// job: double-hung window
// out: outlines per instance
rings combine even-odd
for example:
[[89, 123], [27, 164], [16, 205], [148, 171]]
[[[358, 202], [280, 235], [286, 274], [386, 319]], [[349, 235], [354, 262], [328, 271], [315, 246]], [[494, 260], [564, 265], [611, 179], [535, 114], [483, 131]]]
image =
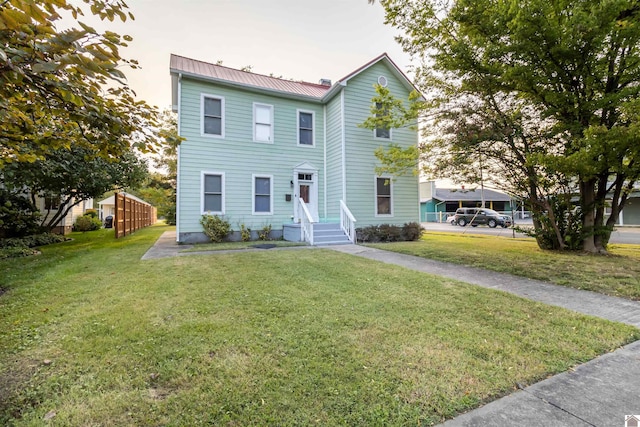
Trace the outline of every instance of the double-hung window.
[[273, 210], [272, 202], [273, 184], [273, 180], [272, 176], [266, 175], [253, 175], [253, 214], [272, 214]]
[[202, 122], [201, 132], [203, 136], [224, 137], [224, 98], [216, 96], [203, 94], [201, 100]]
[[[374, 136], [375, 138], [386, 139], [391, 139], [391, 129], [387, 127], [376, 127], [374, 131]], [[382, 113], [377, 113], [375, 117], [379, 117], [387, 115], [387, 111], [383, 110]], [[381, 103], [376, 103], [376, 109], [379, 110], [383, 107]]]
[[302, 111], [298, 110], [298, 145], [313, 146], [314, 144], [314, 112]]
[[254, 111], [254, 141], [273, 143], [273, 106], [265, 104], [253, 103]]
[[210, 172], [202, 172], [202, 213], [219, 214], [224, 214], [224, 173]]
[[392, 214], [392, 182], [390, 177], [376, 177], [376, 215], [381, 216], [385, 215], [390, 217]]

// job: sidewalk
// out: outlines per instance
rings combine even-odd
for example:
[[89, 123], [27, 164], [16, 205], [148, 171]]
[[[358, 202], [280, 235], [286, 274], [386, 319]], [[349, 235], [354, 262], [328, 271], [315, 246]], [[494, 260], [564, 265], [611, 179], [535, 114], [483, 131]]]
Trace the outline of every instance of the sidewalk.
[[[624, 426], [625, 415], [640, 414], [640, 340], [579, 366], [574, 370], [557, 375], [443, 423], [442, 427], [469, 426], [500, 426], [523, 425], [552, 427], [557, 426]], [[420, 258], [357, 245], [324, 246], [324, 248], [416, 270], [518, 295], [525, 298], [610, 320], [625, 323], [640, 328], [640, 303], [587, 291], [583, 291], [501, 273]], [[175, 232], [165, 232], [141, 259], [149, 259], [198, 254], [197, 252], [179, 253], [190, 246], [175, 243]]]

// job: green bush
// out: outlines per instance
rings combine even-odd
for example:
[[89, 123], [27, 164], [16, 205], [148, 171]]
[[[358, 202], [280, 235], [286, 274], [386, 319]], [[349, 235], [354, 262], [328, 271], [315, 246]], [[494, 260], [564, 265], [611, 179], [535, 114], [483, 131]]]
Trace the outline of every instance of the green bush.
[[404, 224], [403, 227], [387, 224], [374, 225], [357, 229], [356, 232], [358, 242], [371, 243], [406, 241], [414, 241], [419, 239], [422, 235], [423, 231], [419, 223], [414, 222]]
[[13, 192], [0, 187], [0, 237], [13, 238], [37, 233], [41, 231], [40, 224], [40, 212], [27, 196]]
[[270, 240], [270, 236], [272, 229], [271, 223], [267, 225], [263, 226], [261, 231], [258, 232], [258, 239], [262, 241]]
[[202, 225], [205, 235], [209, 237], [212, 242], [217, 243], [221, 242], [226, 239], [231, 230], [231, 226], [230, 223], [220, 216], [212, 215], [207, 215], [202, 216], [200, 220], [200, 224]]
[[9, 248], [29, 248], [62, 242], [66, 240], [64, 236], [58, 235], [51, 233], [43, 233], [41, 234], [27, 236], [20, 238], [14, 238], [0, 239], [0, 249]]
[[98, 218], [98, 212], [94, 209], [87, 209], [83, 215], [84, 216], [89, 216], [93, 218]]
[[415, 241], [420, 239], [424, 231], [420, 224], [416, 222], [412, 222], [408, 223], [405, 223], [402, 228], [402, 239], [405, 241]]
[[73, 226], [73, 231], [77, 231], [82, 232], [98, 230], [102, 227], [102, 222], [96, 217], [86, 214], [77, 218]]
[[240, 230], [241, 240], [244, 242], [250, 241], [251, 239], [251, 229], [246, 227], [245, 224], [240, 224]]

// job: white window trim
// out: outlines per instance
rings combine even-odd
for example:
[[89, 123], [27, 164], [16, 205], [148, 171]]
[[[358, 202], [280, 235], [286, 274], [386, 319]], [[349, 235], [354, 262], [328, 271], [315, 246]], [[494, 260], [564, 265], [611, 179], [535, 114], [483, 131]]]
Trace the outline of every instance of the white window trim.
[[[251, 187], [252, 185], [252, 215], [273, 215], [273, 211], [274, 193], [273, 195], [274, 182], [273, 175], [265, 174], [252, 174]], [[255, 182], [256, 178], [270, 178], [270, 203], [269, 212], [255, 212]]]
[[[200, 210], [204, 216], [204, 214], [225, 215], [225, 192], [226, 194], [225, 185], [225, 173], [216, 171], [201, 171], [201, 175], [200, 196], [201, 194]], [[216, 175], [221, 176], [221, 189], [222, 193], [221, 202], [221, 212], [207, 211], [204, 209], [205, 203], [205, 175]]]
[[[274, 142], [274, 106], [269, 104], [254, 102], [253, 105], [253, 141], [258, 143], [273, 144]], [[256, 121], [256, 107], [266, 107], [270, 109], [270, 118], [271, 120], [269, 124], [270, 126], [270, 133], [268, 141], [260, 140], [256, 139], [256, 125], [258, 124]], [[265, 122], [260, 124], [266, 124]]]
[[[383, 175], [379, 176], [375, 175], [374, 178], [374, 207], [375, 217], [394, 217], [394, 192], [393, 186], [394, 186], [392, 177], [387, 175]], [[377, 183], [378, 179], [384, 179], [389, 180], [390, 192], [390, 214], [378, 214], [378, 202]]]
[[[296, 121], [297, 145], [303, 147], [307, 147], [312, 148], [316, 146], [316, 134], [315, 111], [298, 109], [296, 111]], [[301, 144], [300, 139], [300, 113], [312, 114], [312, 144]]]
[[[216, 138], [221, 139], [225, 137], [225, 98], [221, 96], [212, 94], [201, 93], [200, 118], [200, 124], [201, 136], [209, 138]], [[217, 135], [213, 134], [205, 133], [204, 116], [205, 111], [204, 104], [205, 98], [217, 99], [221, 101], [221, 135]]]

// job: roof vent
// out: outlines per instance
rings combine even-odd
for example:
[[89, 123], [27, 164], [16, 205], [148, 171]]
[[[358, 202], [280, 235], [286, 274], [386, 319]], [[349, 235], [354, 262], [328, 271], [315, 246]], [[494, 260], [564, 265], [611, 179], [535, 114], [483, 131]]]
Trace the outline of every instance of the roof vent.
[[331, 86], [332, 84], [331, 80], [329, 79], [322, 78], [321, 80], [320, 78], [319, 84], [325, 86]]

